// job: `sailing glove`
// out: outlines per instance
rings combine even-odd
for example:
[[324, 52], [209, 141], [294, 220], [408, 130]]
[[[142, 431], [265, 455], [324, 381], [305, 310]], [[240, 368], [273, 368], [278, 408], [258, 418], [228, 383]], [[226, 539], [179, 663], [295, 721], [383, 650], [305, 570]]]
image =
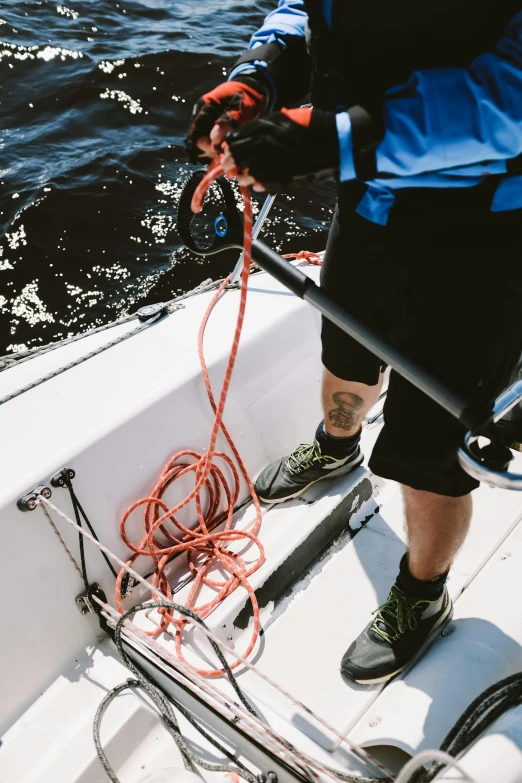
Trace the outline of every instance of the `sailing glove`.
[[248, 123], [260, 116], [266, 106], [267, 96], [266, 91], [255, 79], [248, 77], [238, 77], [237, 79], [223, 83], [201, 97], [194, 106], [193, 116], [185, 142], [185, 146], [192, 163], [205, 162], [204, 158], [200, 157], [202, 150], [196, 145], [201, 138], [209, 138], [212, 129], [216, 123], [227, 123], [235, 127]]
[[313, 108], [279, 110], [227, 134], [226, 141], [239, 171], [246, 171], [269, 191], [274, 192], [299, 184], [334, 176], [338, 172], [340, 155], [335, 113]]

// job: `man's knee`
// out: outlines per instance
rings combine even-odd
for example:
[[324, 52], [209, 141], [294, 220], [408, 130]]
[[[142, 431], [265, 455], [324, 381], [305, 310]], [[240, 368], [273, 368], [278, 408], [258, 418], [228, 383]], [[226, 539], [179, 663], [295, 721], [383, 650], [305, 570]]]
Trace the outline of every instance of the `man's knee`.
[[418, 489], [402, 483], [401, 487], [404, 499], [406, 511], [411, 510], [426, 510], [427, 512], [438, 511], [443, 515], [446, 509], [450, 513], [456, 510], [471, 508], [471, 494], [469, 491], [459, 495], [447, 495], [422, 489]]

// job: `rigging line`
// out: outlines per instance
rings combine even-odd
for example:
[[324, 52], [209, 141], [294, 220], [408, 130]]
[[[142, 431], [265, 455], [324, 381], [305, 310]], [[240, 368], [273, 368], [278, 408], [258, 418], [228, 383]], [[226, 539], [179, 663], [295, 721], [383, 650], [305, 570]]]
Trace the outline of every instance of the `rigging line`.
[[[386, 783], [383, 778], [371, 779], [354, 776], [323, 764], [316, 759], [299, 750], [272, 729], [262, 720], [260, 726], [263, 733], [260, 738], [258, 728], [250, 715], [244, 712], [241, 705], [232, 702], [207, 679], [202, 678], [176, 658], [157, 642], [146, 636], [145, 632], [127, 619], [124, 624], [125, 633], [129, 638], [157, 656], [160, 660], [170, 664], [173, 669], [181, 674], [208, 698], [213, 699], [239, 720], [245, 723], [245, 732], [247, 727], [252, 730], [262, 744], [270, 745], [269, 738], [274, 741], [284, 749], [283, 753], [274, 746], [273, 752], [284, 758], [285, 753], [295, 756], [307, 769], [311, 766], [316, 766], [320, 772], [351, 783]], [[109, 622], [115, 623], [119, 616], [115, 609], [103, 603], [99, 598], [94, 597], [97, 603], [107, 611], [103, 614]], [[302, 772], [301, 766], [292, 760], [284, 763], [293, 764], [298, 770]], [[226, 719], [230, 720], [223, 712], [216, 708]]]
[[183, 716], [206, 740], [212, 744], [222, 753], [239, 767], [248, 772], [250, 771], [241, 761], [236, 754], [229, 750], [213, 737], [201, 726], [190, 712], [177, 700], [167, 694], [160, 688], [166, 697], [173, 703], [175, 707]]
[[[453, 758], [459, 755], [471, 745], [489, 726], [510, 708], [522, 703], [522, 674], [518, 673], [495, 683], [480, 694], [465, 710], [442, 742], [440, 750]], [[429, 783], [435, 779], [442, 770], [445, 762], [435, 765], [429, 771], [425, 769], [419, 769], [412, 775], [410, 783]]]
[[[113, 769], [103, 748], [100, 736], [102, 719], [109, 705], [116, 696], [123, 691], [127, 689], [141, 687], [141, 681], [129, 679], [124, 683], [119, 684], [110, 690], [103, 698], [95, 714], [92, 727], [94, 744], [99, 760], [111, 782], [112, 783], [121, 783]], [[184, 763], [185, 769], [192, 770], [192, 766], [189, 758], [179, 746], [177, 741], [177, 737], [173, 732], [177, 727], [175, 723], [175, 719], [168, 721], [158, 705], [157, 700], [148, 693], [161, 715], [168, 731], [172, 734], [181, 753]]]
[[[394, 776], [384, 765], [339, 731], [327, 721], [315, 713], [298, 699], [292, 695], [270, 677], [258, 669], [244, 657], [205, 628], [199, 628], [209, 639], [211, 638], [245, 667], [254, 672], [263, 680], [316, 720], [325, 728], [332, 733], [355, 755], [394, 781]], [[95, 540], [88, 532], [79, 526], [49, 500], [39, 495], [36, 502], [40, 505], [50, 508], [60, 517], [79, 532], [92, 543], [107, 554], [111, 559], [119, 565], [122, 570], [126, 570], [140, 583], [149, 589], [152, 595], [164, 600], [170, 600], [159, 588], [143, 578], [138, 572], [122, 560], [100, 542]]]
[[[84, 547], [84, 540], [82, 535], [78, 533], [78, 539], [80, 558], [81, 572], [86, 594], [89, 590], [89, 581], [87, 573], [86, 561]], [[69, 491], [75, 517], [76, 522], [79, 527], [82, 527], [81, 519], [76, 500], [76, 497], [72, 489], [72, 485], [66, 468], [62, 472], [62, 476]], [[91, 528], [91, 532], [96, 539], [97, 537]]]
[[[123, 646], [121, 636], [123, 629], [132, 636], [135, 631], [140, 642], [149, 650], [154, 650], [159, 646], [156, 642], [152, 647], [146, 634], [131, 623], [128, 618], [140, 611], [148, 610], [152, 608], [171, 608], [185, 615], [201, 627], [206, 628], [205, 624], [198, 615], [185, 607], [171, 602], [148, 602], [135, 606], [120, 616], [110, 607], [98, 599], [97, 602], [108, 610], [109, 619], [116, 618], [114, 641], [122, 659], [131, 672], [135, 673], [134, 665]], [[279, 743], [288, 751], [295, 756], [299, 756], [299, 752], [271, 729], [261, 718], [245, 697], [222, 653], [218, 644], [210, 640], [213, 649], [223, 667], [229, 681], [243, 706], [256, 722], [260, 724], [261, 734], [257, 735], [262, 744], [266, 744], [266, 734]], [[215, 696], [216, 690], [225, 707], [234, 714], [242, 715], [242, 709], [240, 705], [235, 705], [232, 709], [229, 698], [225, 701], [224, 697], [215, 687], [213, 688], [195, 672], [191, 671], [192, 667], [182, 663], [178, 659], [174, 659], [175, 667], [178, 671], [181, 667], [185, 676], [201, 689], [203, 683], [208, 686], [203, 689]], [[252, 728], [252, 719], [249, 717], [248, 721]]]
[[137, 681], [130, 679], [112, 689], [103, 699], [97, 710], [93, 723], [93, 734], [94, 742], [98, 756], [110, 780], [115, 783], [119, 783], [119, 779], [111, 766], [103, 749], [100, 736], [101, 721], [106, 710], [111, 701], [120, 693], [129, 688], [142, 688], [153, 702], [161, 716], [167, 729], [174, 739], [181, 753], [186, 769], [192, 770], [194, 764], [209, 771], [222, 771], [239, 775], [251, 783], [257, 783], [256, 776], [243, 766], [207, 762], [188, 747], [182, 734], [171, 703], [159, 688], [148, 681], [136, 670]]
[[37, 387], [47, 381], [60, 375], [66, 371], [81, 364], [108, 349], [149, 328], [154, 322], [140, 324], [140, 325], [134, 329], [75, 360], [68, 363], [55, 370], [48, 373], [35, 381], [28, 384], [5, 396], [0, 399], [0, 406], [16, 398], [26, 392]]
[[[170, 668], [183, 676], [184, 681], [195, 687], [194, 693], [201, 692], [209, 699], [213, 700], [224, 708], [226, 712], [233, 716], [234, 721], [243, 720], [250, 730], [254, 732], [261, 742], [267, 742], [267, 736], [281, 745], [285, 751], [293, 751], [293, 747], [271, 730], [267, 735], [267, 723], [256, 714], [246, 710], [241, 703], [233, 701], [215, 686], [210, 679], [203, 678], [176, 657], [156, 641], [147, 636], [145, 632], [129, 620], [125, 619], [122, 632], [128, 639], [155, 656], [161, 661], [170, 664]], [[121, 617], [117, 611], [96, 597], [96, 601], [102, 608], [105, 619], [115, 627]], [[226, 719], [230, 720], [229, 716], [221, 712]]]
[[[209, 699], [224, 708], [224, 712], [218, 707], [214, 707], [226, 720], [244, 724], [244, 731], [252, 736], [256, 742], [267, 748], [286, 763], [294, 766], [302, 774], [301, 765], [292, 758], [294, 756], [304, 761], [306, 769], [311, 764], [316, 765], [322, 769], [321, 763], [303, 754], [269, 727], [265, 721], [244, 710], [241, 704], [234, 702], [208, 680], [203, 678], [181, 662], [156, 642], [148, 638], [145, 632], [126, 619], [124, 625], [125, 637], [139, 647], [144, 647], [147, 652], [152, 652], [163, 662], [171, 662], [171, 667], [174, 671], [182, 674], [185, 682], [191, 683], [195, 688], [194, 692], [197, 696], [199, 691], [206, 695], [206, 699], [200, 696], [206, 704]], [[107, 615], [109, 622], [116, 623], [119, 617], [115, 610], [105, 605], [108, 610]], [[289, 752], [291, 760], [284, 760]], [[97, 599], [98, 603], [103, 607], [103, 602]]]
[[[54, 342], [49, 343], [43, 346], [38, 346], [21, 351], [0, 356], [0, 372], [22, 363], [30, 359], [38, 357], [59, 348], [73, 343], [81, 339], [92, 336], [113, 327], [122, 325], [131, 321], [139, 317], [139, 310], [134, 313], [127, 315], [106, 324]], [[165, 306], [170, 307], [188, 298], [208, 291], [218, 287], [222, 282], [222, 278], [214, 282], [209, 278], [194, 288], [166, 302]]]
[[[522, 701], [522, 674], [516, 673], [494, 684], [480, 694], [467, 708], [450, 731], [441, 745], [441, 751], [446, 752], [452, 757], [459, 755], [471, 745], [481, 734], [510, 708], [519, 705]], [[441, 769], [441, 765], [436, 765], [430, 772], [420, 771], [413, 779], [414, 783], [428, 783], [436, 778]]]
[[43, 355], [56, 349], [73, 343], [79, 340], [102, 332], [116, 326], [122, 325], [138, 317], [138, 313], [133, 314], [121, 317], [121, 318], [109, 323], [63, 339], [52, 342], [42, 346], [36, 346], [26, 350], [0, 356], [0, 371], [3, 371], [13, 366], [17, 366], [33, 358]]
[[[179, 660], [162, 648], [157, 650], [158, 643], [150, 640], [142, 631], [126, 620], [123, 635], [128, 643], [132, 642], [139, 652], [144, 650], [157, 656], [161, 662], [173, 661], [173, 671], [183, 675], [186, 687], [207, 704], [227, 721], [242, 726], [242, 730], [252, 739], [286, 764], [296, 766], [296, 762], [286, 758], [289, 751], [282, 739], [276, 735], [274, 739], [267, 729], [267, 724], [262, 721], [257, 724], [250, 714], [243, 709], [241, 705], [228, 698], [207, 680], [202, 678], [183, 665]], [[117, 619], [109, 613], [102, 613], [109, 622], [116, 623]], [[201, 697], [201, 692], [206, 695]]]
[[[57, 369], [13, 392], [0, 398], [0, 405], [4, 404], [51, 379], [120, 343], [152, 326], [158, 319], [153, 318], [131, 330], [118, 338], [79, 358]], [[8, 355], [0, 358], [0, 372], [11, 368], [24, 361], [28, 358], [35, 358], [48, 352], [56, 347], [60, 347], [69, 343], [116, 325], [121, 325], [124, 321], [120, 323], [115, 322], [90, 332], [67, 338], [59, 344], [50, 344], [55, 346], [48, 351], [42, 349], [33, 356], [20, 358], [19, 362], [9, 363], [2, 361], [10, 356]], [[206, 281], [190, 291], [164, 303], [170, 313], [175, 312], [177, 303], [189, 297], [215, 289], [223, 281], [211, 281]], [[128, 320], [134, 320], [134, 316], [138, 317], [138, 313], [132, 315]]]
[[[100, 541], [84, 510], [80, 503], [72, 485], [72, 481], [66, 468], [62, 472], [62, 476], [66, 487], [70, 494], [71, 500], [75, 513], [76, 520], [79, 526], [82, 527], [80, 516], [81, 515], [90, 531], [96, 541]], [[117, 573], [109, 559], [105, 553], [101, 551], [101, 554], [114, 577], [117, 578]], [[81, 552], [83, 549], [83, 537], [79, 533], [80, 547]], [[86, 591], [89, 587], [88, 583], [86, 585]]]
[[451, 748], [452, 755], [456, 755], [468, 746], [484, 732], [489, 726], [509, 709], [514, 706], [520, 704], [522, 700], [522, 688], [520, 682], [516, 688], [506, 689], [506, 693], [498, 699], [496, 703], [488, 709], [487, 714], [479, 719], [480, 714], [485, 712], [485, 709], [481, 710], [475, 719], [475, 725], [467, 730], [467, 734], [459, 738], [459, 745]]
[[[114, 781], [118, 780], [101, 747], [101, 743], [99, 739], [99, 727], [106, 708], [115, 696], [123, 690], [130, 686], [125, 683], [113, 689], [102, 702], [97, 712], [93, 729], [97, 749], [100, 760], [110, 779]], [[230, 681], [241, 701], [252, 714], [256, 715], [255, 711], [244, 697], [217, 644], [210, 641], [224, 668], [228, 673]], [[257, 780], [253, 774], [237, 760], [236, 761], [244, 774], [242, 774], [232, 767], [225, 765], [215, 765], [204, 768], [216, 771], [226, 771], [239, 774], [251, 783]], [[43, 506], [44, 512], [67, 553], [78, 571], [82, 575], [74, 559], [62, 539], [50, 517], [47, 509]], [[123, 620], [129, 614], [133, 614], [141, 609], [155, 608], [153, 604], [147, 604], [135, 607], [125, 614]], [[207, 736], [203, 729], [192, 719], [194, 726], [216, 746], [222, 749], [218, 742]], [[184, 610], [197, 622], [203, 624], [199, 617], [188, 610]], [[195, 756], [188, 756], [201, 766], [207, 763]], [[127, 665], [128, 665], [127, 656], [119, 649], [121, 655]], [[173, 604], [171, 605], [180, 610], [184, 608]], [[81, 522], [77, 519], [77, 524], [81, 529]], [[144, 687], [142, 682], [136, 684], [140, 687]], [[83, 537], [79, 530], [79, 536], [83, 542]], [[167, 720], [163, 714], [160, 709], [163, 718]], [[128, 666], [134, 673], [134, 669]], [[190, 764], [187, 768], [191, 768]]]
[[[78, 534], [79, 542], [80, 561], [82, 576], [84, 584], [85, 591], [88, 592], [89, 588], [89, 581], [87, 573], [84, 546], [84, 541], [82, 536]], [[73, 508], [77, 524], [81, 527], [81, 518], [79, 514], [75, 503], [73, 501]]]
[[425, 750], [407, 762], [396, 779], [396, 783], [411, 783], [415, 778], [416, 773], [420, 771], [427, 762], [440, 762], [437, 765], [437, 770], [441, 771], [441, 764], [446, 766], [445, 771], [453, 768], [463, 775], [462, 781], [466, 781], [469, 783], [477, 783], [462, 767], [455, 759], [447, 753], [440, 750]]
[[[133, 614], [142, 611], [158, 608], [170, 608], [184, 615], [199, 626], [208, 631], [207, 627], [203, 620], [194, 612], [190, 609], [182, 605], [169, 601], [150, 601], [134, 606], [123, 613], [116, 624], [115, 631], [115, 644], [123, 660], [130, 670], [133, 671], [132, 666], [129, 665], [130, 660], [121, 643], [121, 630], [125, 621]], [[237, 682], [227, 661], [222, 652], [219, 644], [209, 637], [209, 641], [218, 659], [222, 665], [225, 674], [236, 694], [243, 705], [253, 716], [260, 720], [260, 716], [247, 699]]]
[[513, 694], [516, 698], [520, 698], [520, 690], [522, 686], [522, 674], [516, 673], [494, 684], [482, 692], [466, 709], [442, 743], [441, 749], [455, 754], [461, 751], [465, 746], [463, 742], [464, 738], [472, 732], [473, 728], [486, 712], [488, 717], [498, 702]]
[[57, 536], [62, 546], [74, 567], [81, 577], [83, 578], [82, 572], [75, 559], [65, 543], [57, 528], [54, 523], [47, 509], [43, 505], [42, 508], [47, 519], [56, 536]]
[[188, 747], [182, 734], [171, 702], [159, 688], [148, 681], [132, 663], [128, 668], [135, 674], [136, 680], [130, 679], [114, 688], [104, 697], [97, 710], [93, 723], [93, 739], [99, 759], [112, 783], [120, 783], [103, 749], [100, 737], [101, 722], [104, 714], [111, 701], [120, 693], [129, 688], [142, 688], [153, 702], [161, 716], [166, 727], [176, 743], [183, 759], [185, 768], [189, 770], [193, 770], [193, 764], [209, 771], [221, 771], [231, 773], [242, 777], [250, 783], [258, 783], [257, 777], [244, 766], [207, 762]]

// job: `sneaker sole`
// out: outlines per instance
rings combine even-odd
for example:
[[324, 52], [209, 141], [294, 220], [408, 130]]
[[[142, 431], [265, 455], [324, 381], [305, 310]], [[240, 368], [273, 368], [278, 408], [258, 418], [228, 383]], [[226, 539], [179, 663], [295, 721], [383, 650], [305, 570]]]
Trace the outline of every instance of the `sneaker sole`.
[[421, 647], [413, 657], [405, 664], [393, 672], [382, 677], [370, 679], [356, 679], [355, 682], [359, 684], [377, 684], [385, 682], [391, 679], [401, 672], [409, 666], [415, 664], [425, 653], [426, 649], [440, 630], [441, 626], [450, 621], [453, 614], [453, 604], [451, 600], [446, 611], [437, 622]]
[[265, 498], [258, 494], [258, 499], [262, 502], [269, 504], [275, 504], [284, 502], [288, 500], [299, 496], [316, 483], [324, 479], [333, 479], [337, 477], [348, 473], [361, 465], [365, 457], [361, 454], [355, 461], [344, 466], [326, 475], [320, 477], [314, 480], [297, 491], [282, 498], [272, 499]]

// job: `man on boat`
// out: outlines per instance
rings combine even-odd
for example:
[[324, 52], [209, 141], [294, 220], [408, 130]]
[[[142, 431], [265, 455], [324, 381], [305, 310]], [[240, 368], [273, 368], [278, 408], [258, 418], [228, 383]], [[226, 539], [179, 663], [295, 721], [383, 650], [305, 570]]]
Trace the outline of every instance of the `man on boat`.
[[[352, 314], [387, 336], [411, 358], [469, 399], [490, 401], [505, 384], [519, 354], [522, 335], [522, 15], [519, 0], [473, 3], [468, 0], [439, 0], [435, 3], [350, 3], [339, 0], [280, 0], [233, 69], [228, 81], [202, 97], [196, 105], [186, 144], [193, 160], [205, 160], [224, 150], [225, 170], [256, 190], [277, 190], [334, 173], [339, 178], [339, 196], [321, 273], [321, 286]], [[374, 473], [402, 484], [409, 546], [387, 601], [345, 654], [340, 667], [345, 677], [364, 683], [385, 681], [403, 668], [452, 611], [445, 582], [451, 564], [468, 531], [472, 510], [471, 492], [479, 484], [459, 467], [456, 454], [464, 431], [457, 421], [393, 371], [384, 408], [384, 425], [368, 464]], [[359, 445], [362, 421], [380, 395], [383, 367], [379, 360], [326, 319], [322, 319], [323, 418], [312, 441], [267, 467], [256, 480], [259, 498], [274, 504], [299, 495], [314, 482], [351, 471], [363, 461]], [[313, 108], [291, 109], [311, 90]]]

